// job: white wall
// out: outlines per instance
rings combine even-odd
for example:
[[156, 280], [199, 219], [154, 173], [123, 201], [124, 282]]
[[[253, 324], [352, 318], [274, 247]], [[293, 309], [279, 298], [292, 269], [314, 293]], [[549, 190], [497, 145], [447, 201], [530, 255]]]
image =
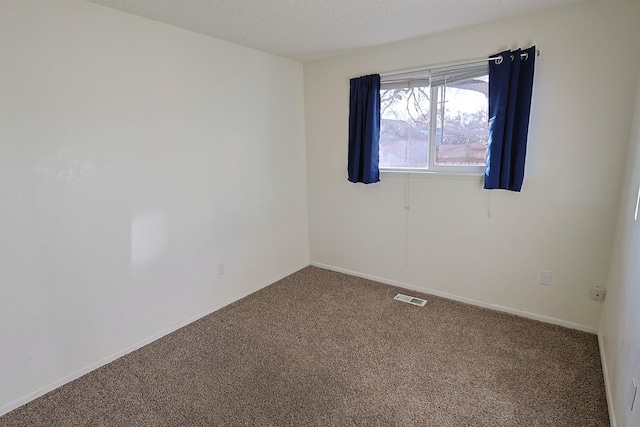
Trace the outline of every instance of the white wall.
[[[0, 11], [0, 414], [86, 371], [308, 264], [308, 237], [302, 64], [81, 1], [1, 0]], [[226, 274], [218, 277], [215, 264], [225, 262]]]
[[[312, 263], [507, 310], [585, 330], [596, 331], [602, 304], [588, 299], [590, 287], [605, 284], [618, 203], [632, 109], [639, 66], [639, 22], [631, 1], [625, 0], [591, 2], [405, 42], [304, 64], [311, 256]], [[537, 61], [525, 183], [521, 193], [482, 190], [480, 178], [462, 179], [439, 176], [411, 176], [409, 180], [409, 238], [406, 242], [405, 201], [407, 175], [382, 174], [381, 183], [367, 185], [347, 183], [348, 79], [355, 76], [484, 57], [507, 48], [527, 47], [535, 43], [542, 52]], [[537, 283], [539, 268], [553, 271], [553, 284], [548, 288]]]
[[633, 377], [640, 387], [640, 211], [636, 219], [636, 212], [640, 188], [640, 73], [639, 75], [634, 120], [618, 220], [607, 285], [607, 293], [603, 309], [600, 332], [604, 348], [607, 379], [609, 383], [610, 402], [613, 406], [618, 427], [635, 426], [640, 425], [640, 393], [637, 397], [634, 410], [630, 413], [628, 399]]

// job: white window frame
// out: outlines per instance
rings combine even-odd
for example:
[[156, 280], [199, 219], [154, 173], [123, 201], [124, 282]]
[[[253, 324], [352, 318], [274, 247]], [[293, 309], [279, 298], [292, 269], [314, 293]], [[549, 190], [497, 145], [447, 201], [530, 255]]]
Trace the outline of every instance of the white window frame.
[[[382, 75], [381, 80], [381, 90], [397, 87], [404, 87], [408, 88], [419, 85], [423, 86], [428, 83], [430, 90], [430, 117], [431, 123], [437, 123], [437, 104], [439, 88], [446, 86], [450, 76], [455, 81], [488, 75], [489, 69], [487, 60], [470, 62], [457, 65], [425, 69], [406, 73]], [[427, 167], [379, 167], [380, 172], [408, 172], [450, 174], [463, 174], [473, 175], [484, 174], [487, 165], [435, 165], [435, 157], [438, 126], [429, 126], [429, 144], [427, 148]]]

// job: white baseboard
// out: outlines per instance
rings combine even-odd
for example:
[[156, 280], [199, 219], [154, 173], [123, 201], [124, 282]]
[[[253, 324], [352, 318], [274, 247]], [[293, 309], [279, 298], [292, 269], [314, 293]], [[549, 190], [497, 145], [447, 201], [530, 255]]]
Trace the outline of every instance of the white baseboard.
[[218, 304], [203, 312], [175, 324], [170, 327], [139, 342], [110, 355], [96, 362], [82, 368], [60, 379], [7, 404], [0, 408], [0, 416], [5, 414], [47, 393], [72, 381], [121, 357], [157, 340], [191, 323], [216, 311], [259, 290], [268, 286], [310, 265], [306, 263], [264, 283], [252, 289], [239, 294], [230, 299]]
[[[62, 378], [1, 407], [0, 416], [5, 414], [45, 394], [117, 359], [159, 339], [191, 323], [282, 279], [309, 265], [305, 264], [289, 271], [248, 291], [239, 294], [228, 300], [214, 306], [207, 310], [180, 322], [150, 337], [76, 371]], [[425, 293], [478, 306], [512, 314], [591, 333], [597, 333], [598, 337], [610, 418], [612, 427], [616, 427], [611, 400], [609, 381], [606, 368], [604, 349], [601, 336], [595, 328], [550, 317], [463, 297], [427, 288], [420, 287], [397, 281], [386, 279], [312, 261], [310, 265], [375, 281], [407, 289]]]
[[602, 335], [601, 331], [597, 333], [598, 338], [599, 350], [600, 354], [602, 369], [604, 380], [606, 395], [610, 424], [611, 427], [617, 427], [613, 405], [612, 391], [608, 371], [606, 360], [605, 349]]
[[598, 330], [592, 327], [568, 321], [534, 313], [503, 306], [460, 296], [428, 288], [421, 287], [397, 281], [357, 272], [346, 269], [312, 261], [311, 265], [321, 268], [351, 275], [411, 290], [425, 293], [473, 305], [532, 319], [590, 333], [597, 334]]

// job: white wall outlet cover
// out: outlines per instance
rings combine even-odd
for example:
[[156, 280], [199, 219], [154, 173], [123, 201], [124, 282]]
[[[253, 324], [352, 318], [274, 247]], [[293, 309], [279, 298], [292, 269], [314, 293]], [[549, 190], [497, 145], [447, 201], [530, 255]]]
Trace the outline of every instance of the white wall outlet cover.
[[599, 301], [603, 301], [605, 296], [606, 290], [596, 286], [592, 288], [590, 292], [590, 296], [589, 296], [591, 300]]
[[540, 270], [539, 273], [539, 283], [543, 285], [551, 285], [552, 281], [552, 272], [550, 271]]

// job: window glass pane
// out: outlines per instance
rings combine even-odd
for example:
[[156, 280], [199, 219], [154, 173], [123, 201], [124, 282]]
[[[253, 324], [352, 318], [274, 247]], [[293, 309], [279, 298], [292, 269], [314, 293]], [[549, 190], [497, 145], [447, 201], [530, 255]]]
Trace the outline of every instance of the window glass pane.
[[380, 90], [381, 100], [380, 158], [379, 165], [382, 168], [426, 168], [428, 163], [430, 109], [430, 89], [427, 85], [417, 87], [384, 89]]
[[438, 91], [437, 114], [436, 150], [434, 158], [434, 164], [448, 166], [485, 166], [488, 137], [488, 75], [441, 86]]

